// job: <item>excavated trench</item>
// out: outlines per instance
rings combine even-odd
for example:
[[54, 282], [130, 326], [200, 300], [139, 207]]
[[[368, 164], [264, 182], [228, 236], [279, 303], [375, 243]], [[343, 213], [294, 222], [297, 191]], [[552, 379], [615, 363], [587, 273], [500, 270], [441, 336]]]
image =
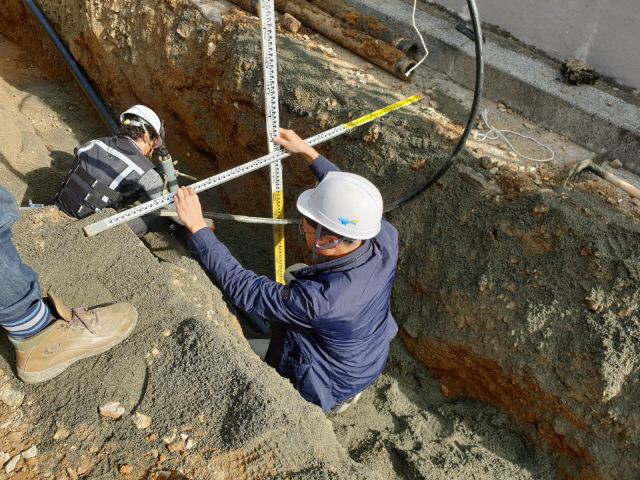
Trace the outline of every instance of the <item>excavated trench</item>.
[[[53, 287], [71, 301], [99, 304], [124, 299], [136, 304], [142, 319], [136, 334], [119, 348], [40, 387], [26, 387], [12, 377], [11, 346], [2, 343], [2, 391], [26, 394], [23, 405], [0, 404], [6, 434], [1, 449], [13, 457], [32, 442], [39, 444], [39, 461], [19, 460], [13, 478], [405, 478], [628, 479], [639, 474], [638, 339], [638, 284], [640, 280], [638, 206], [606, 184], [591, 182], [581, 189], [568, 190], [558, 186], [565, 164], [524, 164], [500, 149], [474, 143], [450, 172], [418, 199], [387, 214], [399, 231], [401, 255], [391, 308], [401, 328], [384, 374], [356, 406], [339, 416], [325, 417], [252, 355], [241, 334], [256, 335], [242, 324], [181, 243], [169, 234], [149, 234], [142, 245], [124, 226], [87, 240], [78, 228], [91, 222], [74, 222], [53, 210], [25, 211], [13, 232], [22, 257], [40, 273], [43, 287]], [[223, 2], [178, 0], [127, 2], [123, 0], [81, 2], [42, 0], [38, 2], [114, 113], [140, 102], [152, 106], [166, 122], [168, 146], [183, 168], [201, 179], [266, 154], [258, 18]], [[278, 44], [281, 124], [307, 137], [413, 94], [426, 93], [426, 99], [324, 145], [319, 149], [341, 167], [375, 181], [387, 202], [397, 199], [429, 178], [451, 151], [466, 119], [470, 96], [449, 79], [425, 68], [406, 84], [306, 29], [294, 34], [279, 27]], [[21, 203], [47, 203], [71, 162], [72, 145], [107, 133], [85, 100], [64, 84], [72, 81], [20, 1], [9, 0], [0, 13], [1, 34], [33, 53], [18, 53], [4, 42], [3, 87], [2, 181]], [[269, 216], [268, 174], [260, 170], [202, 195], [208, 208], [255, 216]], [[271, 270], [270, 228], [218, 222], [216, 231], [245, 266], [268, 276]], [[299, 158], [284, 160], [286, 217], [295, 218], [294, 199], [314, 181]], [[500, 108], [493, 120], [530, 128], [562, 154], [563, 163], [585, 158], [586, 152]], [[58, 123], [63, 118], [78, 133], [71, 139], [33, 121], [35, 97]], [[287, 262], [310, 261], [295, 232], [287, 231]], [[96, 407], [108, 400], [119, 400], [128, 413], [118, 421], [101, 418]], [[137, 430], [129, 419], [139, 412], [153, 417], [152, 427]], [[38, 69], [10, 76], [6, 67], [37, 62]]]

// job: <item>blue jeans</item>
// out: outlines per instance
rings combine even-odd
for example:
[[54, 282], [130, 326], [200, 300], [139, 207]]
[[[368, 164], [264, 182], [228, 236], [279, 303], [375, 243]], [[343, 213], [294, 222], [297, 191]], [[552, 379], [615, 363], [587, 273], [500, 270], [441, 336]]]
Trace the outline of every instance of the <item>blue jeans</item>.
[[16, 201], [10, 192], [0, 184], [0, 324], [10, 323], [15, 319], [23, 317], [32, 306], [41, 300], [41, 293], [37, 273], [22, 262], [20, 256], [11, 240], [12, 236], [11, 226], [19, 217], [19, 211]]

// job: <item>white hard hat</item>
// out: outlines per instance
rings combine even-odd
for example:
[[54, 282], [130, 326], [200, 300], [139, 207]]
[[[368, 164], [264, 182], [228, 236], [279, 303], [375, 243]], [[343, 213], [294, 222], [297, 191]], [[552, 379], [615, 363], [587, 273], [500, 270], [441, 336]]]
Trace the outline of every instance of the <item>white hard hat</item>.
[[312, 190], [307, 190], [300, 195], [297, 201], [297, 208], [305, 216], [334, 232], [345, 237], [355, 239], [366, 239], [371, 238], [378, 234], [381, 228], [381, 222], [383, 210], [383, 201], [380, 193], [376, 187], [366, 179], [358, 175], [344, 172], [329, 172], [325, 178]]
[[155, 146], [156, 149], [162, 145], [162, 123], [156, 113], [151, 109], [143, 105], [136, 105], [123, 112], [120, 116], [120, 122], [124, 124], [126, 114], [127, 115], [134, 115], [140, 118], [153, 127], [158, 137], [158, 140]]

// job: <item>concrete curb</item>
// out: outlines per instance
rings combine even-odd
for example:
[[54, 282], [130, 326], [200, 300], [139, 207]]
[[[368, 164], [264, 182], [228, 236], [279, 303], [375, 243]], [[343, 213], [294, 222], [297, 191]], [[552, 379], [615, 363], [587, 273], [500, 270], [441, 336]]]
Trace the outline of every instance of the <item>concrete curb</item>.
[[[524, 55], [487, 39], [484, 46], [485, 78], [483, 96], [491, 100], [503, 103], [513, 110], [539, 124], [569, 138], [573, 141], [593, 151], [613, 150], [628, 170], [640, 175], [640, 107], [592, 86], [570, 86], [563, 81], [558, 68], [553, 68], [548, 60], [544, 62], [535, 58], [535, 54]], [[446, 74], [464, 87], [473, 89], [475, 76], [475, 51], [473, 41], [456, 30], [453, 24], [425, 11], [430, 7], [420, 3], [416, 12], [416, 24], [423, 35], [430, 53], [424, 65]], [[392, 28], [419, 42], [412, 25], [412, 5], [401, 2], [388, 2], [384, 0], [348, 0], [355, 8], [383, 22]]]

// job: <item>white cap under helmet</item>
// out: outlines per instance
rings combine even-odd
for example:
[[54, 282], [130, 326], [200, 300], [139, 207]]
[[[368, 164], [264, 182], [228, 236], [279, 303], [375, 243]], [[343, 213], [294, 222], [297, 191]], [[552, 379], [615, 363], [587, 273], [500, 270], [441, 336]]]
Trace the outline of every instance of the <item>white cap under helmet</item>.
[[378, 234], [381, 228], [381, 222], [383, 210], [383, 202], [380, 192], [370, 181], [358, 175], [345, 172], [330, 172], [314, 189], [303, 192], [297, 200], [297, 208], [305, 216], [334, 232], [345, 237], [355, 239], [367, 239], [372, 238]]
[[155, 148], [159, 148], [162, 144], [162, 137], [161, 133], [162, 127], [162, 123], [156, 113], [151, 109], [143, 105], [136, 105], [123, 112], [120, 116], [120, 123], [125, 124], [125, 115], [134, 115], [145, 121], [145, 122], [153, 127], [158, 138]]

